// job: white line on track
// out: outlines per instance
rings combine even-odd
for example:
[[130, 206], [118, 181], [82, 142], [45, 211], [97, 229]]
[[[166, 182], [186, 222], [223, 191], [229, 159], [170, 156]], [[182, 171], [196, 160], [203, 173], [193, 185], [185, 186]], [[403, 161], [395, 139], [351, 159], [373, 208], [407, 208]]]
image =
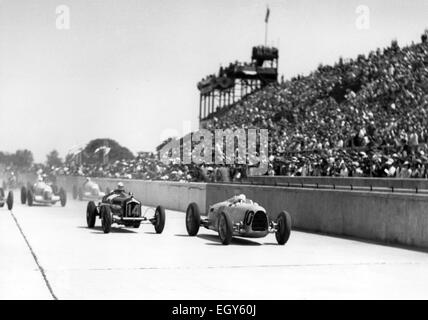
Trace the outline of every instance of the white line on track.
[[10, 213], [15, 222], [16, 225], [24, 239], [35, 261], [47, 287], [51, 295], [54, 300], [58, 300], [58, 299], [53, 290], [47, 277], [44, 269], [41, 265], [36, 254], [28, 240], [20, 224], [15, 215], [14, 215], [12, 210], [10, 210]]

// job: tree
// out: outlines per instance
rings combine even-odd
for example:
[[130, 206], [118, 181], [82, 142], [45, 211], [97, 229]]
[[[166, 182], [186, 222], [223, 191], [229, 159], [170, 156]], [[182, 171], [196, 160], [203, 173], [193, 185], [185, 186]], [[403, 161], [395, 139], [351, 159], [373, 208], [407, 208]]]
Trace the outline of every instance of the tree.
[[46, 163], [48, 167], [60, 167], [63, 165], [63, 161], [62, 160], [59, 156], [59, 154], [57, 150], [52, 150], [47, 156], [47, 158]]
[[103, 163], [104, 157], [107, 152], [108, 152], [107, 158], [108, 162], [112, 162], [123, 159], [130, 160], [135, 158], [132, 152], [127, 148], [122, 146], [114, 140], [110, 139], [97, 139], [90, 141], [83, 151], [83, 161], [86, 163]]
[[29, 168], [33, 164], [34, 158], [32, 152], [26, 149], [22, 150], [17, 150], [15, 154], [11, 154], [9, 158], [9, 162], [16, 166], [20, 168]]

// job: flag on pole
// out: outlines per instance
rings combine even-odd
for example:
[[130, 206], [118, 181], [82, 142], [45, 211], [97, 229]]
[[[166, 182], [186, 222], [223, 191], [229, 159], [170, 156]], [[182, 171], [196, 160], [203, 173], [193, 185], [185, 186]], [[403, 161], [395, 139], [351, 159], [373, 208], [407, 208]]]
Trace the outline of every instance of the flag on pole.
[[267, 8], [265, 20], [265, 23], [268, 23], [270, 12], [270, 10], [268, 6]]

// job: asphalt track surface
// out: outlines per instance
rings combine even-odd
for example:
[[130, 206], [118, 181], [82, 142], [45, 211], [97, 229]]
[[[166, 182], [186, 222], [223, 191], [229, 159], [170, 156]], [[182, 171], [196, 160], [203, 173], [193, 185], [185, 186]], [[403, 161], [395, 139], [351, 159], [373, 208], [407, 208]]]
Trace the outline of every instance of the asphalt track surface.
[[4, 208], [0, 208], [0, 299], [428, 299], [428, 253], [333, 237], [293, 231], [289, 242], [284, 246], [277, 246], [274, 234], [259, 240], [234, 239], [231, 245], [224, 246], [220, 244], [216, 233], [202, 228], [197, 238], [187, 236], [183, 213], [168, 210], [165, 230], [161, 235], [155, 234], [153, 226], [148, 224], [137, 229], [118, 227], [109, 234], [102, 233], [99, 219], [94, 230], [86, 227], [85, 214], [86, 202], [69, 200], [66, 207], [30, 207], [19, 204], [19, 193], [15, 190], [15, 207], [11, 212]]

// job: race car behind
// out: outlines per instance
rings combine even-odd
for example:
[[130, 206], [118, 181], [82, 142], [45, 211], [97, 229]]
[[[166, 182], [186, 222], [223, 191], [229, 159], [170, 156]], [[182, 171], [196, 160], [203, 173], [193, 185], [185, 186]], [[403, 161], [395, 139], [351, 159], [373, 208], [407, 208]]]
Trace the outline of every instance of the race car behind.
[[66, 204], [67, 200], [67, 194], [63, 188], [58, 188], [56, 185], [48, 183], [39, 178], [37, 182], [33, 185], [27, 183], [27, 187], [23, 186], [21, 189], [21, 203], [23, 204], [27, 203], [28, 206], [39, 205], [54, 205], [59, 202], [63, 208]]

